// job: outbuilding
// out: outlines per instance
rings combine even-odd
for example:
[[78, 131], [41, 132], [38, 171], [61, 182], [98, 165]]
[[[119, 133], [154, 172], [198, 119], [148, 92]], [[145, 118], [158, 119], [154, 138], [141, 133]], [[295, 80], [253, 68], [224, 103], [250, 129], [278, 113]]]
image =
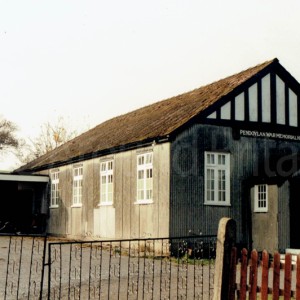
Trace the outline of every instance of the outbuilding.
[[18, 233], [29, 234], [27, 233], [39, 234], [44, 233], [46, 229], [46, 222], [48, 211], [48, 189], [49, 178], [48, 176], [34, 175], [26, 174], [28, 175], [21, 175], [5, 173], [0, 173], [0, 186], [2, 197], [2, 204], [0, 212], [0, 233]]
[[181, 236], [191, 234], [216, 234], [219, 219], [225, 216], [233, 218], [237, 221], [237, 242], [250, 248], [284, 251], [288, 247], [300, 248], [300, 238], [295, 229], [300, 227], [300, 202], [298, 198], [300, 191], [299, 153], [300, 149], [300, 107], [299, 103], [300, 85], [276, 58], [249, 69], [178, 96], [173, 97], [108, 120], [49, 153], [16, 170], [17, 174], [31, 174], [48, 175], [51, 180], [51, 195], [49, 201], [49, 215], [48, 232], [71, 237], [126, 238]]

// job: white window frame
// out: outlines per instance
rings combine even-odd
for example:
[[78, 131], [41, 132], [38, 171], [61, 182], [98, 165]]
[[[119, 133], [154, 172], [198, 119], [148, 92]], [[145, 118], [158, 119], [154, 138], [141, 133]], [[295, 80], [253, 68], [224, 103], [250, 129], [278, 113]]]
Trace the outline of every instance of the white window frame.
[[204, 204], [208, 205], [225, 206], [230, 206], [230, 153], [222, 152], [211, 152], [207, 151], [204, 153], [205, 157], [205, 174], [204, 178], [205, 182], [205, 197]]
[[269, 199], [268, 198], [268, 185], [266, 184], [259, 184], [254, 186], [254, 212], [268, 212]]
[[83, 177], [83, 166], [73, 167], [73, 190], [72, 207], [81, 207], [82, 205], [82, 195]]
[[113, 188], [114, 182], [114, 161], [112, 160], [108, 160], [106, 161], [100, 162], [100, 201], [99, 205], [112, 205], [113, 203], [114, 191], [114, 186]]
[[152, 152], [147, 152], [142, 154], [138, 154], [137, 157], [137, 197], [136, 204], [149, 204], [153, 203], [153, 152], [151, 151]]
[[60, 192], [59, 187], [59, 171], [54, 171], [50, 173], [51, 183], [51, 189], [50, 204], [50, 208], [58, 208], [59, 206], [59, 196]]

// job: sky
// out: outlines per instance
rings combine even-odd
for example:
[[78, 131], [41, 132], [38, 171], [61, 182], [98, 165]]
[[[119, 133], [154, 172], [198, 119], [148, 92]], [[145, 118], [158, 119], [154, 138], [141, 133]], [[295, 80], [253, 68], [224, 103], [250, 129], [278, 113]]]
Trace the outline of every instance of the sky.
[[[61, 0], [0, 0], [0, 90], [1, 116], [15, 123], [19, 129], [19, 137], [32, 139], [38, 135], [42, 124], [55, 121], [62, 116], [70, 128], [79, 132], [87, 130], [108, 119], [135, 109], [191, 90], [277, 57], [282, 65], [300, 82], [300, 0], [259, 0], [245, 1], [237, 0], [217, 1], [187, 0], [129, 0], [125, 1]], [[2, 156], [0, 158], [0, 170], [12, 168], [11, 156]]]

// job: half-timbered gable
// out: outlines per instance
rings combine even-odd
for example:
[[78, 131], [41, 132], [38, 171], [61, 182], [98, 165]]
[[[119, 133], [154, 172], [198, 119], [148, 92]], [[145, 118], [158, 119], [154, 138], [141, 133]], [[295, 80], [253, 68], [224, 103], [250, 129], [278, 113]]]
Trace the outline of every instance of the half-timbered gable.
[[211, 106], [206, 112], [208, 123], [215, 124], [233, 126], [237, 125], [242, 128], [261, 128], [262, 124], [265, 130], [269, 129], [280, 132], [285, 131], [291, 132], [292, 131], [297, 132], [299, 125], [299, 121], [300, 111], [298, 106], [299, 96], [299, 85], [296, 81], [281, 65], [273, 63], [242, 84], [238, 86], [235, 90], [228, 94], [220, 101]]
[[97, 237], [126, 238], [186, 235], [192, 233], [215, 234], [220, 217], [228, 216], [237, 220], [237, 242], [260, 250], [262, 237], [269, 251], [283, 250], [287, 247], [300, 247], [300, 240], [293, 232], [293, 228], [300, 225], [295, 211], [300, 209], [297, 196], [300, 192], [299, 160], [300, 146], [300, 85], [280, 64], [277, 58], [189, 92], [155, 103], [109, 120], [101, 124], [54, 150], [20, 168], [16, 173], [33, 173], [48, 174], [51, 179], [51, 198], [49, 202], [49, 232], [70, 236], [83, 236], [87, 234]]

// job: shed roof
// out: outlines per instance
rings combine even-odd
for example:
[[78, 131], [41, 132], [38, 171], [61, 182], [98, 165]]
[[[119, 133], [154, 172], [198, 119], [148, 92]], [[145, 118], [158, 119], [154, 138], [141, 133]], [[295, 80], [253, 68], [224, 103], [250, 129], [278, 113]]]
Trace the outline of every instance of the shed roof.
[[164, 100], [155, 103], [116, 117], [106, 121], [46, 154], [19, 168], [16, 172], [39, 170], [61, 165], [66, 164], [66, 162], [76, 161], [91, 157], [104, 151], [111, 152], [115, 149], [129, 145], [136, 145], [143, 142], [152, 140], [165, 138], [175, 132], [195, 117], [198, 116], [215, 103], [232, 92], [237, 88], [273, 64], [279, 64], [276, 58], [236, 74], [180, 95]]
[[9, 181], [20, 182], [24, 182], [43, 183], [47, 183], [49, 182], [49, 178], [48, 176], [40, 175], [19, 175], [7, 173], [0, 173], [0, 181]]

